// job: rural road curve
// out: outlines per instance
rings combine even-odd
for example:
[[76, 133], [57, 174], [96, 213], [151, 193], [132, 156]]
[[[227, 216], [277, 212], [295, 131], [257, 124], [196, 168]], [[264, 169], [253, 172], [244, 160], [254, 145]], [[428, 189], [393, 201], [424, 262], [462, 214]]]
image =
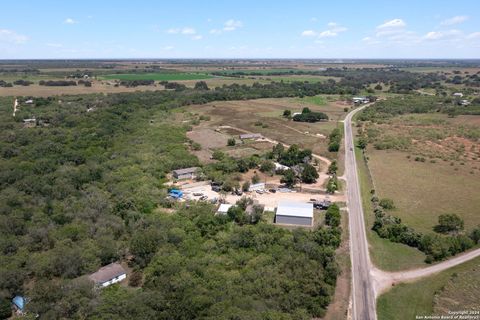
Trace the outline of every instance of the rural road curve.
[[371, 276], [372, 265], [370, 261], [365, 226], [363, 210], [355, 156], [355, 148], [352, 130], [351, 119], [358, 112], [364, 109], [367, 105], [365, 105], [350, 112], [346, 117], [344, 122], [345, 138], [345, 174], [347, 182], [347, 203], [349, 214], [350, 250], [352, 269], [352, 310], [351, 314], [353, 320], [376, 320], [376, 306], [374, 282]]
[[480, 249], [476, 249], [460, 255], [459, 255], [440, 263], [424, 268], [415, 269], [395, 272], [386, 272], [373, 267], [372, 272], [374, 282], [375, 292], [377, 296], [386, 291], [394, 285], [398, 283], [411, 281], [434, 274], [463, 263], [480, 256]]

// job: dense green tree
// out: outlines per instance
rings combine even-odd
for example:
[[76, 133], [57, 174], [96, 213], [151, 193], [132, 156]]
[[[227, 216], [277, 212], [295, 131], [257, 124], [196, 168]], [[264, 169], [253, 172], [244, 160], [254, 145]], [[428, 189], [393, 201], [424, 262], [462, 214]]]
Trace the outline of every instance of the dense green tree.
[[464, 221], [456, 214], [444, 214], [439, 216], [438, 221], [438, 225], [435, 226], [435, 231], [441, 233], [458, 232], [464, 229]]
[[295, 173], [292, 169], [288, 169], [286, 170], [285, 170], [281, 179], [280, 182], [285, 184], [285, 185], [289, 187], [293, 187], [296, 183], [297, 182], [297, 178]]
[[302, 182], [307, 183], [314, 183], [319, 176], [318, 172], [317, 172], [316, 168], [309, 164], [305, 164], [303, 167], [303, 170], [301, 174], [301, 178]]

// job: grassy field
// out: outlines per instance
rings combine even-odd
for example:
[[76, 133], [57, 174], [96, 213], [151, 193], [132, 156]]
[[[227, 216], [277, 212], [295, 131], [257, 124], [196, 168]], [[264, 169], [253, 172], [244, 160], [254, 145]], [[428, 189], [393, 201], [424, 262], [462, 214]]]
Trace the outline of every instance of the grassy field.
[[356, 147], [356, 157], [364, 212], [371, 259], [375, 266], [381, 269], [389, 271], [393, 271], [409, 269], [425, 266], [425, 255], [420, 251], [414, 248], [401, 244], [392, 242], [388, 240], [380, 238], [371, 228], [373, 226], [374, 218], [373, 210], [371, 206], [370, 197], [371, 197], [370, 190], [374, 187], [369, 176], [367, 167], [360, 149]]
[[213, 77], [207, 74], [197, 73], [141, 73], [137, 74], [131, 73], [133, 74], [113, 74], [105, 75], [98, 77], [99, 79], [112, 80], [116, 79], [121, 80], [144, 80], [167, 81], [195, 80], [199, 80], [212, 78]]
[[[304, 148], [310, 148], [316, 153], [332, 158], [337, 156], [327, 151], [328, 141], [326, 138], [329, 134], [338, 124], [336, 120], [342, 119], [345, 113], [343, 110], [344, 106], [336, 102], [329, 102], [322, 106], [300, 102], [295, 98], [283, 98], [279, 99], [263, 99], [244, 101], [217, 102], [200, 106], [192, 106], [188, 108], [188, 111], [209, 116], [212, 120], [204, 124], [212, 129], [223, 125], [228, 125], [249, 131], [259, 133], [275, 140], [283, 142], [287, 144], [298, 144]], [[286, 108], [294, 112], [300, 112], [304, 106], [308, 106], [313, 111], [321, 111], [326, 113], [334, 121], [314, 123], [302, 123], [289, 120], [282, 117], [282, 113]]]
[[479, 273], [480, 269], [480, 257], [473, 260], [432, 276], [413, 283], [402, 284], [398, 285], [388, 292], [380, 296], [377, 301], [377, 314], [379, 320], [403, 320], [416, 319], [415, 316], [428, 315], [438, 315], [445, 314], [447, 308], [451, 310], [466, 310], [473, 307], [473, 310], [479, 310], [478, 298], [480, 293]]
[[446, 213], [458, 213], [465, 221], [465, 227], [469, 229], [480, 224], [480, 217], [479, 213], [480, 199], [478, 192], [480, 188], [479, 171], [473, 171], [472, 167], [476, 166], [475, 162], [466, 162], [462, 165], [458, 164], [452, 166], [448, 161], [437, 161], [436, 163], [415, 161], [413, 158], [407, 159], [407, 153], [398, 151], [381, 151], [372, 149], [368, 151], [369, 165], [374, 179], [377, 192], [380, 197], [387, 197], [393, 199], [397, 208], [390, 214], [400, 217], [403, 222], [421, 232], [431, 232], [433, 227], [437, 223], [439, 215]]

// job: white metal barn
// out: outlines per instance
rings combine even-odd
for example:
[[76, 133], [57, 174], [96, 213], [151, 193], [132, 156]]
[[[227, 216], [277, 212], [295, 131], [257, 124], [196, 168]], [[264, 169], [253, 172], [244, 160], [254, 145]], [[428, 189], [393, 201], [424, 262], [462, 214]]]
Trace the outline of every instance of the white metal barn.
[[309, 226], [313, 226], [314, 217], [313, 216], [313, 203], [308, 203], [289, 201], [282, 200], [278, 204], [276, 212], [275, 223], [280, 224], [294, 225]]

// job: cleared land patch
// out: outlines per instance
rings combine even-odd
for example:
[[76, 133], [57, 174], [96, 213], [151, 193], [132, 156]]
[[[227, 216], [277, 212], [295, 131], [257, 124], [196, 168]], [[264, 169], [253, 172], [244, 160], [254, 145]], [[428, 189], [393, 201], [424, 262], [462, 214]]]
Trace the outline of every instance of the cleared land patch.
[[110, 80], [116, 79], [121, 80], [145, 80], [166, 81], [189, 80], [195, 80], [208, 79], [213, 77], [207, 74], [195, 73], [141, 73], [137, 74], [133, 73], [129, 74], [112, 74], [104, 75], [98, 78]]

